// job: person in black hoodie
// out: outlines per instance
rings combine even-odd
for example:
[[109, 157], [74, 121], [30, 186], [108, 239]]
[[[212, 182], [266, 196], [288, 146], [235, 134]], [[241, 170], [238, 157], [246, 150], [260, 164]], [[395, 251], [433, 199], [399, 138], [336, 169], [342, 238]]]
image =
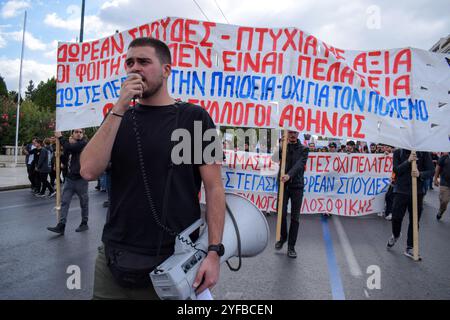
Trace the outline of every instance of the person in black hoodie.
[[[418, 213], [418, 220], [420, 220], [423, 208], [423, 200], [425, 193], [425, 181], [431, 177], [434, 173], [434, 168], [430, 152], [417, 152], [415, 156], [410, 150], [402, 149], [397, 149], [393, 155], [393, 171], [396, 176], [396, 182], [394, 186], [394, 199], [392, 211], [392, 235], [387, 244], [387, 249], [392, 248], [400, 237], [402, 222], [407, 208], [409, 212], [409, 222], [407, 238], [407, 246], [404, 254], [408, 257], [413, 258], [413, 221], [412, 198], [412, 177], [417, 177], [417, 191]], [[411, 162], [417, 160], [417, 170], [412, 170]]]
[[68, 157], [68, 173], [64, 185], [61, 206], [61, 215], [60, 220], [56, 227], [47, 227], [49, 231], [55, 232], [60, 234], [64, 234], [70, 203], [74, 194], [77, 194], [80, 200], [81, 213], [82, 219], [80, 226], [75, 230], [78, 232], [88, 230], [88, 188], [88, 182], [81, 177], [80, 172], [80, 155], [87, 143], [87, 142], [84, 138], [84, 133], [82, 129], [74, 129], [68, 141], [62, 136], [61, 132], [55, 132], [55, 136], [59, 139], [65, 153]]
[[55, 195], [55, 191], [47, 179], [51, 171], [52, 151], [50, 144], [50, 139], [46, 138], [44, 141], [44, 145], [41, 150], [38, 160], [37, 167], [37, 172], [39, 172], [39, 176], [41, 183], [41, 188], [40, 193], [36, 195], [40, 197], [45, 197], [45, 192], [48, 187], [49, 192], [49, 196]]
[[[308, 147], [301, 144], [298, 138], [299, 133], [295, 131], [288, 131], [288, 140], [286, 158], [286, 165], [285, 169], [287, 173], [280, 179], [284, 182], [284, 194], [282, 212], [281, 239], [275, 243], [275, 250], [281, 250], [286, 240], [288, 243], [288, 248], [287, 255], [291, 258], [296, 258], [297, 256], [295, 249], [299, 226], [299, 219], [301, 206], [303, 197], [304, 179], [304, 173], [309, 151]], [[289, 230], [289, 234], [287, 231], [287, 206], [289, 199], [291, 202], [291, 221]], [[281, 159], [282, 149], [281, 151], [281, 144], [278, 153], [279, 159]], [[274, 160], [276, 160], [277, 151], [274, 154]]]

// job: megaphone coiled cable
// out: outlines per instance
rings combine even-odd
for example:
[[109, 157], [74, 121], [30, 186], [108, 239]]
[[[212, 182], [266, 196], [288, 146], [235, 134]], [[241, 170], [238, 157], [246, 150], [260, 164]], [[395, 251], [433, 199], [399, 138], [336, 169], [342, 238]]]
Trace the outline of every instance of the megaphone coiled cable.
[[241, 240], [238, 226], [233, 214], [230, 208], [226, 202], [226, 208], [229, 214], [234, 226], [236, 232], [237, 240], [238, 252], [238, 256], [239, 260], [238, 265], [236, 268], [232, 267], [228, 260], [226, 262], [228, 266], [231, 271], [238, 271], [241, 267], [242, 260], [241, 253]]

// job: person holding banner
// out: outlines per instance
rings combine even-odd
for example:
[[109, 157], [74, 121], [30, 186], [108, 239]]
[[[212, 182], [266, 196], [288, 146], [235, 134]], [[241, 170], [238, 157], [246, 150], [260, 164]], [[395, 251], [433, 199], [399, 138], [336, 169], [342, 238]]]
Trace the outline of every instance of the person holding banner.
[[[404, 254], [408, 257], [413, 259], [413, 226], [412, 181], [411, 177], [417, 177], [417, 194], [418, 216], [419, 222], [423, 208], [423, 200], [425, 193], [425, 181], [434, 174], [434, 168], [430, 152], [418, 152], [414, 155], [410, 150], [402, 149], [397, 149], [393, 155], [393, 171], [396, 176], [396, 182], [394, 186], [394, 199], [392, 211], [392, 235], [388, 241], [387, 245], [387, 249], [391, 249], [399, 239], [401, 233], [402, 221], [407, 209], [409, 213], [409, 223], [407, 237], [407, 246]], [[417, 170], [412, 170], [411, 161], [417, 161]]]
[[55, 132], [55, 137], [59, 139], [64, 151], [68, 156], [68, 174], [65, 180], [62, 194], [61, 209], [61, 215], [57, 226], [46, 228], [50, 231], [63, 235], [65, 231], [65, 227], [70, 205], [74, 194], [78, 195], [80, 201], [81, 215], [81, 222], [79, 226], [75, 231], [78, 232], [82, 232], [88, 230], [89, 203], [88, 190], [88, 182], [81, 177], [80, 172], [80, 155], [87, 143], [85, 138], [83, 129], [74, 129], [68, 141], [63, 137], [61, 132]]
[[[442, 216], [446, 210], [450, 199], [450, 157], [448, 152], [445, 152], [438, 160], [434, 177], [434, 183], [436, 187], [440, 186], [440, 191], [439, 195], [440, 205], [438, 213], [436, 217], [439, 221], [442, 217]], [[439, 175], [440, 179], [438, 180]]]
[[[295, 250], [295, 246], [298, 234], [299, 226], [299, 221], [301, 206], [303, 198], [304, 180], [304, 174], [309, 152], [309, 148], [301, 144], [298, 138], [299, 133], [296, 131], [288, 131], [288, 140], [286, 158], [286, 173], [281, 179], [285, 185], [284, 192], [282, 212], [281, 235], [280, 240], [276, 242], [275, 247], [276, 250], [281, 250], [285, 242], [288, 242], [287, 256], [291, 258], [296, 258], [297, 254]], [[291, 202], [291, 221], [289, 230], [289, 234], [287, 231], [287, 207], [289, 199]], [[276, 155], [278, 155], [281, 160], [281, 143], [278, 152], [274, 152], [273, 160], [277, 160]]]
[[[193, 286], [198, 294], [215, 285], [219, 278], [221, 250], [217, 249], [222, 239], [225, 215], [225, 197], [221, 173], [222, 152], [216, 152], [212, 160], [205, 159], [205, 149], [211, 143], [202, 140], [207, 131], [212, 133], [220, 151], [220, 141], [215, 130], [215, 124], [205, 109], [188, 103], [177, 102], [169, 95], [167, 82], [172, 70], [170, 50], [164, 42], [151, 38], [137, 38], [129, 43], [124, 67], [129, 77], [122, 83], [119, 98], [99, 129], [81, 154], [81, 174], [86, 179], [92, 181], [97, 179], [111, 162], [111, 194], [107, 220], [103, 230], [102, 240], [95, 266], [93, 299], [158, 299], [148, 273], [173, 254], [176, 236], [200, 218], [201, 213], [198, 195], [203, 181], [206, 198], [206, 213], [209, 241], [208, 251], [198, 270]], [[189, 139], [186, 149], [182, 149], [182, 163], [174, 152], [178, 147], [172, 139], [177, 133], [187, 133]], [[184, 241], [195, 248], [196, 232]], [[195, 143], [201, 153], [199, 158], [193, 153]], [[133, 108], [129, 107], [135, 98], [140, 100]], [[195, 140], [199, 138], [193, 131], [200, 131], [200, 142]]]

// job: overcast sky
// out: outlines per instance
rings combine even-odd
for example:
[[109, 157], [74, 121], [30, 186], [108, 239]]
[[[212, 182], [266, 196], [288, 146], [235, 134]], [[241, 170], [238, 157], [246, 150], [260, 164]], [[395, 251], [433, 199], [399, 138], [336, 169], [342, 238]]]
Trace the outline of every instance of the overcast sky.
[[[180, 17], [249, 26], [288, 27], [296, 27], [312, 34], [324, 41], [339, 48], [361, 50], [413, 47], [427, 50], [442, 37], [450, 35], [450, 0], [393, 0], [356, 0], [110, 0], [86, 0], [84, 39], [86, 41], [104, 37], [112, 34], [117, 30], [121, 31], [168, 16]], [[22, 89], [32, 80], [36, 83], [54, 76], [56, 72], [56, 52], [57, 42], [76, 41], [79, 35], [81, 6], [81, 0], [12, 0], [0, 2], [0, 74], [5, 80], [9, 90], [18, 90], [18, 84], [24, 11], [27, 10], [26, 45], [24, 57]]]

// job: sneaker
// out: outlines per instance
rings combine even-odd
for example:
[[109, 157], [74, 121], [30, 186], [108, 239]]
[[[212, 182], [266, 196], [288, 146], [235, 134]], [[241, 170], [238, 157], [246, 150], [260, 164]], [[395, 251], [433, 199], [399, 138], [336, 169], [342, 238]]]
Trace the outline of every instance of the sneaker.
[[[414, 260], [414, 257], [413, 248], [409, 247], [407, 247], [404, 253], [404, 255]], [[419, 254], [418, 259], [418, 261], [422, 260], [422, 259]]]
[[63, 235], [65, 230], [65, 224], [61, 223], [58, 223], [56, 227], [47, 227], [47, 230]]
[[288, 249], [287, 253], [288, 257], [293, 258], [297, 258], [297, 254], [294, 247], [289, 246]]
[[436, 215], [436, 218], [439, 222], [441, 220], [443, 213], [439, 213]]
[[386, 220], [391, 221], [392, 219], [392, 214], [388, 214], [385, 218]]
[[108, 200], [103, 202], [103, 207], [105, 208], [109, 207], [109, 201]]
[[395, 244], [397, 242], [398, 238], [396, 238], [392, 235], [389, 239], [387, 245], [387, 249], [391, 249]]
[[45, 197], [46, 197], [46, 194], [44, 193], [38, 193], [34, 195], [37, 197], [42, 197], [40, 198]]
[[280, 241], [282, 240], [278, 241], [275, 243], [275, 249], [278, 250], [282, 249], [283, 245], [284, 245], [285, 241]]
[[74, 231], [79, 232], [80, 232], [88, 230], [89, 228], [87, 224], [87, 222], [82, 222], [79, 227]]
[[376, 215], [379, 217], [383, 217], [384, 216], [384, 212], [380, 212]]
[[48, 195], [48, 197], [54, 197], [56, 195], [56, 191], [52, 191], [54, 192], [50, 192]]

